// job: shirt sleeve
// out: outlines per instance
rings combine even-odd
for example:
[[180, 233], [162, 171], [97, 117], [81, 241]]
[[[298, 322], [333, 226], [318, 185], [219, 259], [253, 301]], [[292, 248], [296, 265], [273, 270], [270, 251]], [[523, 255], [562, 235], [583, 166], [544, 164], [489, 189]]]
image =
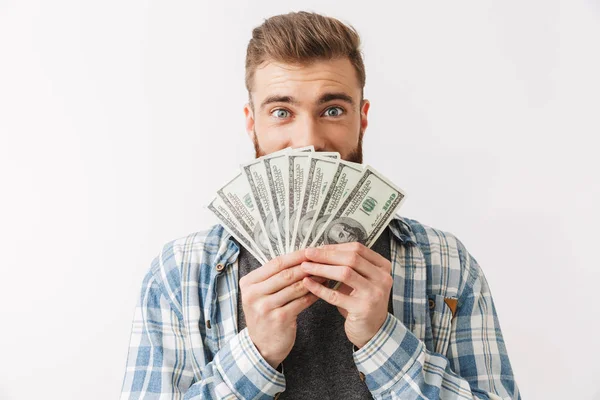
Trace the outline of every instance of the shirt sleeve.
[[513, 374], [490, 289], [481, 269], [473, 257], [465, 250], [466, 270], [469, 274], [469, 278], [459, 299], [457, 312], [452, 323], [449, 347], [446, 355], [429, 351], [423, 343], [395, 317], [390, 313], [377, 334], [364, 346], [353, 353], [355, 363], [359, 371], [365, 374], [365, 382], [375, 399], [521, 399]]
[[273, 368], [262, 356], [251, 340], [246, 327], [218, 351], [212, 361], [201, 367], [200, 376], [195, 375], [192, 365], [192, 354], [186, 347], [185, 326], [156, 281], [154, 276], [149, 272], [144, 279], [140, 298], [136, 306], [130, 336], [130, 342], [120, 399], [170, 399], [177, 398], [187, 400], [214, 399], [272, 399], [276, 394], [285, 390], [285, 379], [283, 373]]

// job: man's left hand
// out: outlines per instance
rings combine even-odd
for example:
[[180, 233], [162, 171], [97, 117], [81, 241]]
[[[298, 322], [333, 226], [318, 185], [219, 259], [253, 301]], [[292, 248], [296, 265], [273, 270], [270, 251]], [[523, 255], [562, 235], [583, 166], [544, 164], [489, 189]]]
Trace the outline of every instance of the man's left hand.
[[316, 296], [337, 307], [339, 311], [345, 318], [345, 331], [348, 338], [354, 345], [361, 349], [380, 329], [388, 314], [388, 303], [393, 281], [390, 261], [374, 251], [357, 242], [353, 242], [305, 249], [305, 257], [312, 261], [305, 261], [301, 264], [301, 268], [312, 275], [318, 276], [337, 281], [342, 283], [337, 291], [320, 284], [308, 277], [304, 278], [303, 283]]

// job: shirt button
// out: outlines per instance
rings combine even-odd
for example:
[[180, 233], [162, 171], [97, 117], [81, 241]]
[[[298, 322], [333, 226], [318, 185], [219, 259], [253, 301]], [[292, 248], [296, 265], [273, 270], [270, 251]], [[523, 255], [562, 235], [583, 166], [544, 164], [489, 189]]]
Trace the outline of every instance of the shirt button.
[[364, 382], [365, 380], [365, 374], [361, 371], [359, 371], [359, 376], [361, 381]]
[[279, 398], [281, 394], [281, 392], [279, 392], [275, 394], [274, 399], [275, 400], [279, 399]]
[[211, 325], [210, 320], [207, 320], [206, 323], [207, 328], [210, 329], [211, 329]]
[[429, 309], [432, 310], [435, 308], [435, 301], [433, 299], [429, 299], [428, 305], [429, 303]]
[[216, 270], [219, 272], [223, 270], [224, 269], [224, 265], [220, 263], [218, 265], [217, 263]]

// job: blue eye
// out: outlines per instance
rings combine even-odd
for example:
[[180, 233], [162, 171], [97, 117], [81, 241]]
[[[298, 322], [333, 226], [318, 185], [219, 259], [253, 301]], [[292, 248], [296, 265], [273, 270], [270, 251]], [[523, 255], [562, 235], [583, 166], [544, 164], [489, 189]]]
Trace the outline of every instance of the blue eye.
[[[343, 114], [344, 110], [343, 108], [335, 106], [335, 107], [328, 108], [325, 113], [327, 117], [328, 116], [333, 117], [337, 117]], [[331, 110], [341, 110], [339, 111], [334, 113], [330, 113]]]
[[[275, 116], [277, 118], [285, 118], [288, 116], [289, 116], [289, 111], [288, 111], [284, 109], [276, 109], [271, 112], [271, 115]], [[288, 115], [286, 115], [287, 112]]]

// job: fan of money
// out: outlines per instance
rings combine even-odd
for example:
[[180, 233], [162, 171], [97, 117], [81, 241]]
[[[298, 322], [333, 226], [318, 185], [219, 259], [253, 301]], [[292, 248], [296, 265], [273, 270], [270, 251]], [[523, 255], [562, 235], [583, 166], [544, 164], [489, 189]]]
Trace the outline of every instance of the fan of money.
[[[342, 160], [338, 152], [315, 152], [313, 146], [299, 148], [287, 148], [256, 159], [241, 166], [241, 171], [220, 189], [208, 207], [227, 231], [256, 258], [263, 264], [280, 255], [308, 247], [357, 241], [370, 248], [387, 226], [405, 199], [405, 193], [372, 167]], [[333, 281], [332, 288], [337, 289], [340, 284]]]

